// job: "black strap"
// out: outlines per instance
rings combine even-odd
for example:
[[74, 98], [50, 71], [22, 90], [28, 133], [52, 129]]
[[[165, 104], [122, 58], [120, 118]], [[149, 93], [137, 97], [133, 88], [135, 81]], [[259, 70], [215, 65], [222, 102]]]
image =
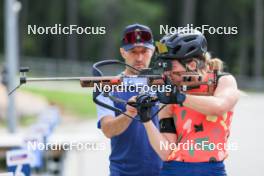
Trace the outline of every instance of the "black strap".
[[162, 133], [171, 133], [176, 134], [176, 129], [173, 117], [169, 117], [167, 118], [162, 119], [159, 121], [160, 131]]

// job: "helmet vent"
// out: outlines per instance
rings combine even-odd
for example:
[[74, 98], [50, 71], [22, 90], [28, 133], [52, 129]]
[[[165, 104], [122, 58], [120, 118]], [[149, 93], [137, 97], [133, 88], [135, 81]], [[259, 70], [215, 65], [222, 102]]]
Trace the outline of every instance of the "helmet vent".
[[193, 46], [189, 48], [187, 52], [188, 53], [193, 51], [194, 49], [195, 51], [195, 47]]
[[177, 35], [172, 35], [169, 40], [171, 42], [172, 42], [179, 36]]
[[180, 44], [179, 46], [178, 44], [173, 50], [173, 54], [176, 54], [181, 48]]
[[185, 42], [189, 42], [192, 41], [196, 39], [195, 37], [191, 37], [191, 38], [184, 39]]

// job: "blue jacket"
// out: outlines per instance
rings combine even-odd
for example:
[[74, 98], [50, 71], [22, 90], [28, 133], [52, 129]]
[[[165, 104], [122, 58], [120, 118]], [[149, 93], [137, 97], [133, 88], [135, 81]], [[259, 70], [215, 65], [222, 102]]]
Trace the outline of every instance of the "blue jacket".
[[[142, 123], [138, 121], [133, 120], [126, 130], [121, 134], [117, 136], [111, 138], [111, 153], [109, 158], [110, 162], [110, 176], [158, 176], [161, 168], [161, 161], [159, 157], [152, 148], [149, 142], [147, 134]], [[137, 93], [125, 92], [114, 92], [113, 96], [127, 100], [133, 96], [137, 95]], [[120, 109], [124, 112], [126, 110], [124, 104], [114, 102], [114, 106]], [[158, 118], [156, 115], [152, 120], [157, 127], [158, 125]], [[158, 106], [154, 106], [152, 110], [152, 114], [158, 111]], [[118, 116], [117, 112], [115, 115]]]

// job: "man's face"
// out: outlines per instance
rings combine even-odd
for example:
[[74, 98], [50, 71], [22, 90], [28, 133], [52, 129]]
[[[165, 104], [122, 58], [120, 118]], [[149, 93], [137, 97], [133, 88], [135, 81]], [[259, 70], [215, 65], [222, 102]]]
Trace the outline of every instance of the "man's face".
[[[137, 69], [142, 70], [140, 69], [148, 68], [149, 65], [154, 51], [151, 49], [141, 46], [136, 46], [138, 47], [134, 47], [134, 48], [127, 51], [126, 51], [122, 48], [120, 48], [120, 50], [121, 54], [124, 59], [126, 63], [136, 68]], [[136, 71], [128, 67], [127, 66], [127, 71], [131, 74], [138, 74]]]

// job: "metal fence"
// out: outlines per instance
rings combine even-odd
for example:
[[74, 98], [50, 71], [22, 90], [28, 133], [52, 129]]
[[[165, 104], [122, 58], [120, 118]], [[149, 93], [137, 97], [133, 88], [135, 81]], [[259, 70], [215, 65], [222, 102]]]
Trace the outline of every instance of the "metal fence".
[[34, 75], [47, 76], [86, 76], [91, 75], [91, 71], [92, 63], [87, 61], [88, 62], [80, 61], [73, 61], [60, 59], [50, 58], [40, 58], [26, 57], [22, 57], [20, 61], [20, 66], [30, 67], [30, 74]]

